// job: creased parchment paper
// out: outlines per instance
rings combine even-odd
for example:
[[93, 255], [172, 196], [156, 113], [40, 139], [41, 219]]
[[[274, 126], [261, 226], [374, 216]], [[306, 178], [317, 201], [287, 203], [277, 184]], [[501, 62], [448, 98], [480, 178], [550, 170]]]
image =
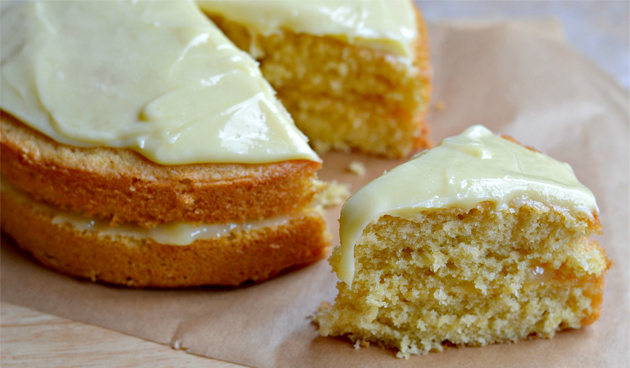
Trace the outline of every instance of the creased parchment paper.
[[[452, 23], [433, 24], [430, 28], [434, 82], [433, 98], [445, 109], [431, 111], [429, 118], [434, 142], [458, 133], [473, 124], [484, 124], [495, 132], [511, 135], [520, 141], [572, 165], [579, 179], [593, 191], [598, 201], [605, 232], [598, 240], [616, 264], [607, 275], [603, 310], [599, 321], [584, 329], [560, 333], [550, 340], [536, 340], [477, 348], [452, 349], [406, 360], [395, 359], [393, 351], [372, 347], [355, 350], [350, 342], [340, 339], [320, 337], [308, 318], [322, 302], [334, 300], [336, 279], [325, 260], [262, 284], [234, 289], [203, 288], [183, 290], [133, 290], [101, 285], [66, 277], [39, 266], [6, 236], [2, 236], [1, 271], [2, 301], [101, 326], [164, 344], [174, 345], [196, 354], [256, 367], [403, 367], [416, 366], [439, 367], [618, 367], [628, 365], [629, 337], [629, 254], [628, 250], [629, 94], [588, 60], [565, 45], [553, 27], [535, 27], [526, 23]], [[352, 191], [403, 161], [390, 161], [339, 153], [326, 154], [320, 178], [352, 184]], [[330, 230], [338, 243], [338, 207], [327, 211]], [[363, 162], [368, 174], [362, 178], [345, 170], [354, 159]]]

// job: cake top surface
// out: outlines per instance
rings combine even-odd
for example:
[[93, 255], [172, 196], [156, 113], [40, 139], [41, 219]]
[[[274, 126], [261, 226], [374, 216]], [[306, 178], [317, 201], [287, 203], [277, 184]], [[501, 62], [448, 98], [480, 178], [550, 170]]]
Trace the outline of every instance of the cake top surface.
[[496, 204], [496, 210], [504, 210], [511, 206], [516, 207], [531, 200], [563, 208], [574, 213], [581, 213], [590, 217], [599, 210], [592, 192], [580, 183], [569, 165], [495, 135], [483, 126], [477, 125], [469, 128], [460, 135], [445, 139], [439, 146], [416, 155], [407, 162], [395, 168], [369, 183], [352, 196], [342, 208], [340, 222], [340, 235], [342, 255], [337, 274], [341, 280], [351, 285], [354, 275], [354, 245], [368, 224], [385, 215], [411, 218], [419, 212], [445, 208], [459, 208], [469, 210], [486, 201]]
[[1, 107], [28, 125], [59, 142], [76, 146], [101, 146], [129, 148], [157, 163], [172, 165], [199, 163], [267, 163], [294, 159], [319, 160], [284, 108], [275, 97], [273, 90], [263, 78], [254, 59], [234, 46], [198, 8], [193, 1], [112, 1], [42, 1], [3, 5], [1, 17]]
[[413, 55], [412, 44], [418, 35], [414, 8], [411, 0], [329, 0], [325, 1], [301, 0], [250, 1], [242, 0], [197, 0], [201, 9], [209, 13], [216, 14], [246, 26], [252, 32], [265, 35], [269, 35], [281, 29], [286, 29], [299, 33], [307, 33], [315, 35], [336, 37], [354, 44], [382, 49], [400, 57], [411, 59]]

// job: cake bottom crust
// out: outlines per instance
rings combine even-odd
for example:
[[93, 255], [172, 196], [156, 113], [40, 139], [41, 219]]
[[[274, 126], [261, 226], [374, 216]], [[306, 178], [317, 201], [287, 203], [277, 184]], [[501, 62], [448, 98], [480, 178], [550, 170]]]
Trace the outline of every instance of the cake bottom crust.
[[12, 237], [18, 245], [28, 251], [43, 265], [68, 275], [103, 282], [134, 287], [189, 287], [205, 285], [238, 285], [248, 281], [261, 282], [270, 278], [289, 267], [308, 264], [323, 258], [329, 253], [330, 239], [324, 219], [316, 209], [308, 208], [290, 215], [288, 220], [277, 225], [235, 232], [217, 238], [197, 240], [187, 246], [165, 245], [149, 239], [142, 239], [126, 236], [105, 236], [93, 231], [81, 231], [69, 224], [54, 224], [52, 214], [36, 210], [34, 204], [15, 199], [3, 190], [1, 197], [2, 230]]

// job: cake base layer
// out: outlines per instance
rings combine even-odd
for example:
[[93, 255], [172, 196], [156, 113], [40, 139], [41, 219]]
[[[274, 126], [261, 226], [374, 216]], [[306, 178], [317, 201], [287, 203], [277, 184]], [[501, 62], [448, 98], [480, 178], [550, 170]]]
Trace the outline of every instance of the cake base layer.
[[289, 267], [307, 264], [320, 259], [328, 254], [330, 242], [324, 219], [316, 209], [308, 208], [290, 215], [288, 219], [277, 225], [233, 232], [213, 239], [196, 240], [189, 245], [181, 246], [160, 244], [150, 239], [142, 239], [126, 236], [102, 236], [91, 230], [80, 231], [69, 223], [53, 224], [54, 215], [37, 209], [39, 205], [33, 201], [25, 201], [3, 190], [1, 197], [2, 229], [45, 266], [71, 276], [133, 287], [188, 287], [204, 285], [238, 285], [250, 280], [260, 282], [270, 278]]
[[215, 14], [208, 14], [218, 27], [240, 48], [251, 53], [259, 62], [264, 76], [278, 93], [278, 96], [294, 119], [298, 128], [308, 136], [316, 150], [321, 151], [331, 148], [342, 150], [352, 150], [393, 158], [403, 157], [413, 149], [431, 147], [425, 120], [431, 92], [429, 54], [426, 27], [421, 15], [417, 12], [418, 37], [414, 46], [414, 61], [405, 61], [382, 50], [353, 45], [334, 37], [297, 33], [284, 29], [269, 35], [252, 34], [245, 26]]
[[[370, 341], [398, 349], [400, 357], [440, 350], [449, 345], [483, 345], [536, 337], [551, 337], [559, 330], [581, 327], [598, 319], [602, 303], [604, 275], [610, 264], [602, 248], [587, 237], [600, 231], [601, 226], [596, 216], [590, 218], [586, 215], [575, 217], [565, 210], [531, 202], [520, 207], [498, 211], [487, 201], [469, 211], [455, 208], [422, 212], [412, 219], [385, 215], [369, 225], [355, 245], [355, 277], [351, 288], [341, 281], [338, 285], [339, 294], [333, 306], [320, 312], [316, 318], [322, 335], [347, 336], [354, 341]], [[340, 254], [338, 247], [330, 258], [334, 270], [339, 263]]]
[[209, 223], [261, 219], [294, 212], [310, 203], [320, 188], [316, 179], [316, 172], [322, 165], [318, 162], [302, 160], [265, 164], [208, 164], [169, 166], [158, 165], [129, 150], [102, 147], [82, 148], [60, 144], [29, 128], [3, 111], [0, 115], [1, 129], [0, 154], [2, 173], [10, 182], [39, 200], [55, 204], [69, 211], [108, 220], [113, 223], [132, 223], [147, 227], [174, 221]]

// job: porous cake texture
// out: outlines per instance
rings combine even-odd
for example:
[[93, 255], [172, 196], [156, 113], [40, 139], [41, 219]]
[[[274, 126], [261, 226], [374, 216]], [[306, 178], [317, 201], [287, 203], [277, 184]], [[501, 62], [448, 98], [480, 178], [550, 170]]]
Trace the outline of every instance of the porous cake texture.
[[[323, 336], [347, 335], [351, 340], [370, 341], [398, 349], [397, 357], [443, 350], [448, 345], [484, 345], [534, 337], [551, 337], [559, 330], [579, 327], [594, 322], [600, 314], [603, 291], [603, 275], [610, 264], [601, 248], [587, 237], [602, 230], [598, 220], [574, 216], [565, 210], [534, 202], [519, 207], [496, 212], [489, 203], [482, 203], [472, 210], [448, 209], [422, 213], [408, 219], [385, 215], [369, 225], [355, 246], [356, 273], [351, 288], [343, 282], [338, 283], [339, 294], [332, 308], [322, 311], [317, 318]], [[338, 247], [329, 260], [335, 269], [339, 261], [340, 253]]]
[[337, 285], [338, 295], [333, 305], [321, 307], [315, 319], [323, 336], [346, 336], [352, 341], [372, 342], [398, 350], [398, 358], [442, 350], [448, 346], [484, 346], [492, 343], [513, 342], [534, 337], [551, 338], [556, 332], [591, 324], [598, 318], [602, 305], [605, 273], [611, 264], [604, 251], [591, 236], [602, 233], [597, 207], [591, 192], [577, 181], [570, 167], [506, 139], [495, 136], [482, 126], [475, 126], [385, 174], [364, 187], [345, 203], [341, 217], [341, 246], [334, 249], [329, 262], [341, 280]]
[[246, 26], [206, 10], [213, 22], [240, 48], [250, 52], [259, 62], [262, 73], [277, 92], [279, 98], [295, 120], [297, 127], [308, 136], [314, 148], [321, 153], [331, 148], [338, 150], [356, 150], [371, 154], [393, 158], [405, 156], [413, 149], [431, 146], [425, 121], [431, 91], [428, 41], [425, 24], [418, 10], [416, 18], [418, 36], [411, 47], [414, 55], [412, 60], [405, 60], [382, 49], [354, 45], [336, 37], [295, 32], [284, 27], [269, 35], [251, 33]]

